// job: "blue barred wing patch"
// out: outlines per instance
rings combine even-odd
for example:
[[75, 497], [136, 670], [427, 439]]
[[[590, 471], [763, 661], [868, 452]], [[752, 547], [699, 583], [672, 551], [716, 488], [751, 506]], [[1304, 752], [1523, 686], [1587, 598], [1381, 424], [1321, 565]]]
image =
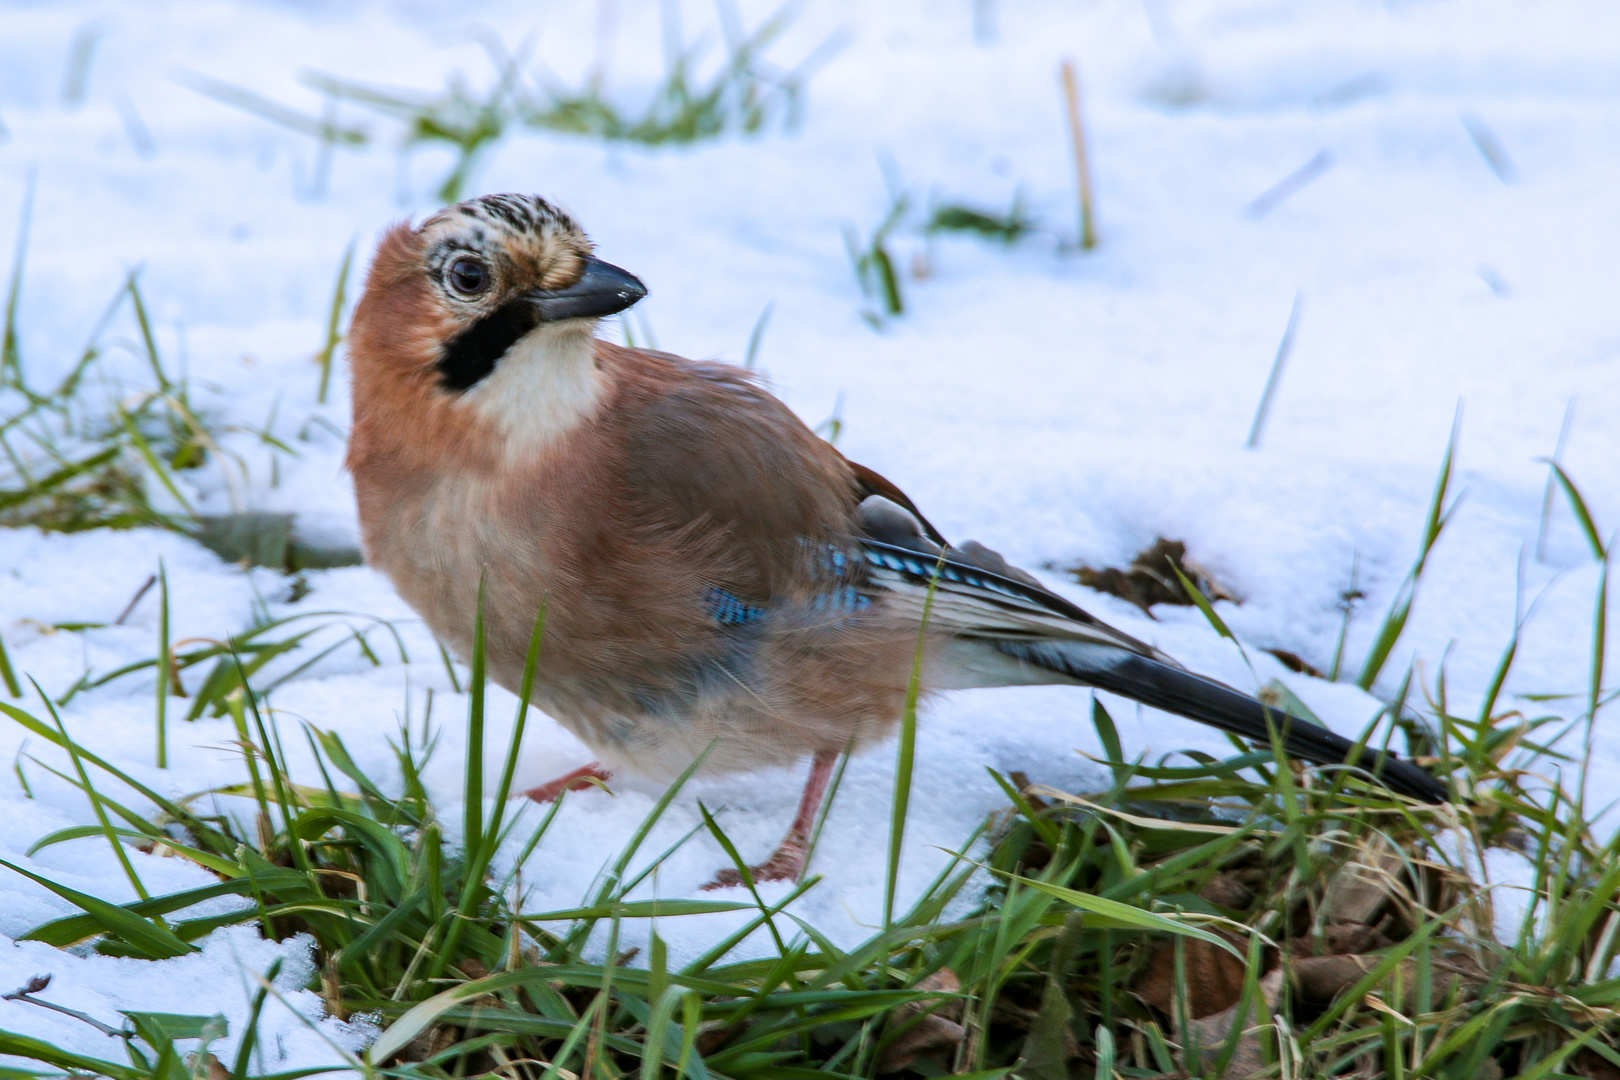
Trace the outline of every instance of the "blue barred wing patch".
[[708, 589], [705, 595], [705, 603], [710, 617], [722, 626], [735, 626], [746, 625], [757, 621], [764, 617], [765, 609], [748, 603], [730, 592], [716, 586]]
[[[813, 574], [820, 579], [822, 589], [803, 603], [803, 608], [818, 616], [848, 616], [864, 611], [873, 605], [874, 597], [851, 581], [860, 563], [834, 545], [825, 545], [822, 549], [813, 552], [811, 560]], [[766, 618], [769, 609], [765, 606], [751, 603], [720, 586], [709, 586], [704, 595], [705, 610], [713, 621], [724, 627], [739, 627], [757, 623]]]

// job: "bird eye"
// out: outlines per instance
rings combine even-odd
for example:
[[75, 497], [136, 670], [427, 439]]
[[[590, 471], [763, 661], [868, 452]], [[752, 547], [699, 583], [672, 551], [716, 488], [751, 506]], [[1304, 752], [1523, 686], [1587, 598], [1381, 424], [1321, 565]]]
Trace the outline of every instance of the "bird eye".
[[454, 260], [450, 265], [446, 276], [449, 285], [457, 293], [466, 297], [475, 297], [486, 291], [490, 282], [490, 275], [486, 266], [479, 260], [472, 257], [464, 256]]

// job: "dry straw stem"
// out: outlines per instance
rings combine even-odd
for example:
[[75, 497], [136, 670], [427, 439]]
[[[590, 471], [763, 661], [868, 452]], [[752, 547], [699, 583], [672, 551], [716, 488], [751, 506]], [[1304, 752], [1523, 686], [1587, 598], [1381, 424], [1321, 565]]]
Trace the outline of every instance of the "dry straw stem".
[[1076, 162], [1080, 223], [1079, 243], [1082, 250], [1093, 250], [1097, 244], [1094, 224], [1092, 184], [1087, 145], [1080, 104], [1080, 93], [1076, 67], [1071, 59], [1065, 58], [1061, 65], [1061, 75], [1071, 139]]

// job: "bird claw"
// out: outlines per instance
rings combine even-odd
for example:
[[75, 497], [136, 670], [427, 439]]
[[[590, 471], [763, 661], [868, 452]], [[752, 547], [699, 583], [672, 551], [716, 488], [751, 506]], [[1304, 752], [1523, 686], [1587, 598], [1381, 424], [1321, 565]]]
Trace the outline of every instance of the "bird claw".
[[[805, 868], [805, 852], [801, 849], [783, 845], [766, 862], [750, 867], [749, 871], [755, 883], [782, 881], [797, 881], [802, 875]], [[742, 874], [736, 868], [726, 868], [719, 871], [713, 880], [702, 886], [702, 891], [712, 891], [744, 885]]]
[[581, 790], [600, 785], [611, 778], [612, 773], [595, 762], [525, 792], [525, 796], [538, 803], [546, 803], [554, 801], [565, 792]]

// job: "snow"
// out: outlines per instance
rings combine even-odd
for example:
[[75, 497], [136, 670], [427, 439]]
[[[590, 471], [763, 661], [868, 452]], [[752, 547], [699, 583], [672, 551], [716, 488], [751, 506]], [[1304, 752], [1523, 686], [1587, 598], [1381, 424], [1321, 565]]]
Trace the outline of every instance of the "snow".
[[[1332, 725], [1353, 733], [1379, 708], [1374, 696], [1284, 672], [1264, 647], [1330, 663], [1353, 566], [1362, 591], [1345, 656], [1358, 665], [1413, 558], [1454, 415], [1462, 408], [1454, 490], [1464, 492], [1428, 567], [1407, 632], [1375, 690], [1389, 694], [1412, 661], [1431, 687], [1443, 663], [1452, 705], [1475, 708], [1516, 622], [1531, 606], [1506, 698], [1586, 687], [1598, 567], [1561, 495], [1537, 557], [1548, 457], [1573, 400], [1565, 462], [1603, 528], [1620, 521], [1620, 388], [1614, 191], [1620, 178], [1620, 10], [1597, 0], [1323, 0], [1098, 0], [1089, 4], [811, 1], [769, 55], [790, 66], [835, 34], [848, 41], [810, 80], [800, 131], [659, 150], [517, 131], [484, 158], [473, 191], [539, 191], [576, 211], [606, 256], [650, 284], [632, 328], [682, 355], [739, 359], [761, 309], [775, 304], [759, 355], [776, 391], [812, 425], [841, 410], [841, 449], [901, 484], [949, 536], [983, 540], [1122, 629], [1238, 686], [1279, 676]], [[201, 510], [292, 510], [305, 539], [353, 543], [355, 525], [340, 439], [309, 417], [345, 427], [345, 386], [317, 406], [315, 367], [337, 265], [351, 238], [364, 250], [391, 220], [427, 212], [451, 158], [433, 147], [404, 151], [390, 122], [345, 106], [339, 118], [369, 130], [370, 146], [322, 160], [313, 140], [197, 93], [195, 77], [220, 79], [318, 116], [322, 103], [302, 72], [436, 91], [458, 70], [476, 88], [492, 78], [479, 27], [522, 42], [570, 85], [605, 55], [610, 95], [637, 104], [663, 71], [657, 3], [622, 0], [610, 51], [598, 44], [599, 5], [161, 2], [132, 9], [110, 3], [9, 4], [0, 14], [0, 245], [10, 245], [26, 190], [34, 191], [20, 347], [36, 382], [66, 370], [127, 273], [138, 267], [166, 360], [189, 374], [199, 405], [229, 425], [272, 427], [300, 456], [279, 458], [249, 429], [225, 438], [249, 467], [185, 473], [186, 494]], [[346, 627], [397, 625], [409, 662], [373, 632], [379, 667], [345, 646], [273, 695], [279, 719], [337, 731], [372, 776], [398, 779], [388, 740], [433, 691], [442, 740], [426, 779], [446, 821], [458, 820], [463, 711], [429, 637], [384, 580], [361, 568], [311, 572], [297, 601], [281, 574], [232, 568], [187, 540], [151, 530], [66, 536], [0, 529], [0, 630], [17, 668], [57, 695], [80, 677], [154, 655], [159, 628], [155, 589], [117, 626], [74, 632], [55, 624], [113, 621], [160, 563], [169, 578], [175, 638], [223, 638], [259, 616], [342, 610]], [[1096, 777], [1085, 692], [1040, 688], [961, 693], [934, 704], [921, 727], [902, 893], [915, 894], [1002, 798], [986, 767], [1062, 787]], [[31, 942], [0, 944], [3, 988], [49, 970], [63, 1002], [114, 1023], [116, 1008], [188, 1010], [197, 990], [239, 1022], [253, 972], [308, 948], [220, 930], [199, 954], [157, 965], [65, 954]], [[842, 230], [868, 235], [888, 208], [892, 181], [913, 193], [1004, 208], [1020, 190], [1045, 231], [1010, 251], [961, 238], [934, 241], [930, 279], [906, 282], [908, 313], [875, 332], [863, 319]], [[73, 735], [164, 794], [186, 794], [241, 778], [228, 720], [171, 721], [172, 766], [153, 767], [153, 683], [133, 676], [74, 697], [63, 717]], [[852, 762], [817, 856], [825, 881], [794, 909], [840, 943], [861, 938], [879, 917], [893, 754], [880, 747]], [[0, 725], [0, 761], [18, 760], [33, 793], [0, 775], [0, 857], [117, 902], [134, 895], [104, 843], [84, 839], [25, 855], [41, 835], [94, 819], [81, 794], [34, 763], [66, 761], [12, 724]], [[651, 807], [659, 789], [632, 780], [573, 797], [521, 877], [531, 911], [573, 907]], [[1189, 609], [1139, 611], [1071, 584], [1051, 566], [1124, 564], [1157, 536], [1175, 537], [1243, 601], [1221, 606], [1255, 668]], [[799, 771], [703, 780], [681, 795], [644, 849], [657, 852], [715, 807], [746, 858], [763, 857], [792, 816]], [[265, 1017], [267, 1069], [336, 1061], [361, 1041], [283, 973], [285, 1001]], [[1073, 179], [1055, 67], [1067, 55], [1081, 71], [1102, 244], [1074, 252]], [[1225, 745], [1197, 725], [1110, 700], [1129, 752]], [[531, 725], [518, 782], [535, 784], [589, 758], [570, 736], [543, 719]], [[0, 934], [16, 935], [71, 906], [11, 873], [0, 877]], [[103, 1035], [20, 1003], [0, 1002], [0, 1026], [106, 1055]], [[648, 891], [691, 896], [725, 856], [700, 835], [662, 866]], [[1259, 449], [1243, 445], [1297, 292], [1299, 327]], [[736, 920], [718, 915], [660, 926], [677, 957], [694, 955]], [[130, 853], [152, 892], [206, 883], [188, 863]], [[1324, 150], [1332, 163], [1260, 217], [1245, 208]], [[63, 100], [67, 60], [81, 32], [95, 37], [82, 103]], [[1468, 123], [1489, 130], [1512, 168], [1500, 179], [1470, 137]], [[491, 762], [503, 748], [511, 697], [492, 693]], [[1620, 766], [1620, 740], [1599, 723], [1592, 768]], [[709, 8], [684, 4], [687, 36], [714, 31]], [[138, 386], [141, 362], [130, 346], [108, 360]], [[894, 244], [903, 267], [924, 247], [914, 230]], [[133, 341], [126, 310], [109, 337]]]

